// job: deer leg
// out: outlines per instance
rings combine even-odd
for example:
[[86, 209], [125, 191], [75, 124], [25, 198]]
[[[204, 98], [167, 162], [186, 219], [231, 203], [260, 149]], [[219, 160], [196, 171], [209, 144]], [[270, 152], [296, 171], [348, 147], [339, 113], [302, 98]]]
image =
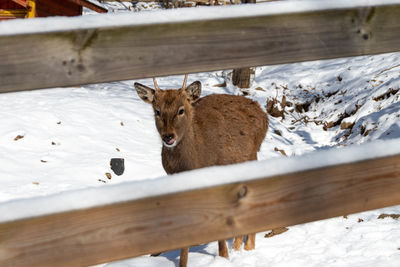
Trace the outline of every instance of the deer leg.
[[253, 250], [255, 247], [255, 238], [256, 234], [254, 233], [252, 234], [247, 235], [247, 239], [244, 247], [245, 250]]
[[228, 249], [226, 243], [226, 241], [224, 240], [219, 240], [218, 243], [219, 252], [219, 256], [226, 258], [229, 258], [229, 254]]
[[240, 237], [236, 237], [234, 241], [233, 248], [233, 249], [237, 251], [240, 250], [241, 246], [243, 242], [244, 236], [238, 236]]
[[185, 267], [187, 266], [188, 258], [188, 253], [189, 249], [188, 247], [186, 248], [182, 248], [180, 252], [180, 256], [179, 267]]

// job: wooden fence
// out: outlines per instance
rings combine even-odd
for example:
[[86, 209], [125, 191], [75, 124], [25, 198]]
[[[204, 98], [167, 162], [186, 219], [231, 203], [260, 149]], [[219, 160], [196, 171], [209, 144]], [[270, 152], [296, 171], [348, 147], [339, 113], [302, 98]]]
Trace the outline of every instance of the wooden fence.
[[[63, 86], [69, 86], [177, 74], [273, 64], [391, 52], [399, 50], [400, 36], [400, 5], [386, 5], [371, 7], [318, 9], [314, 11], [299, 11], [288, 6], [286, 13], [278, 15], [268, 9], [268, 4], [248, 5], [245, 12], [238, 6], [231, 7], [230, 13], [239, 14], [219, 19], [212, 17], [203, 21], [198, 11], [189, 8], [190, 19], [166, 23], [143, 24], [137, 23], [121, 26], [105, 26], [94, 28], [82, 28], [67, 31], [63, 28], [59, 31], [56, 27], [50, 32], [0, 36], [0, 92], [6, 92]], [[259, 13], [255, 16], [243, 16], [249, 9]], [[222, 16], [226, 16], [224, 9], [215, 7]], [[152, 14], [144, 14], [145, 18], [151, 19]], [[29, 54], [16, 52], [29, 50]], [[285, 3], [272, 3], [277, 5]]]
[[[400, 155], [391, 156], [271, 177], [261, 177], [255, 180], [145, 198], [132, 201], [0, 223], [0, 266], [78, 266], [89, 265], [142, 255], [279, 227], [292, 225], [367, 210], [400, 204]], [[176, 21], [168, 23], [138, 24], [31, 33], [0, 36], [0, 92], [18, 91], [51, 87], [76, 85], [238, 67], [273, 64], [400, 51], [400, 3], [387, 5], [365, 6], [371, 1], [364, 1], [365, 7], [332, 7], [310, 11], [306, 9], [293, 11], [288, 4], [285, 14], [268, 14], [245, 17], [211, 18], [204, 20]], [[30, 51], [29, 57], [14, 51]]]
[[258, 232], [284, 226], [288, 226], [383, 207], [400, 204], [400, 155], [293, 173], [238, 183], [234, 183], [178, 193], [163, 195], [98, 207], [24, 219], [0, 224], [0, 266], [85, 266], [208, 242], [254, 232]]

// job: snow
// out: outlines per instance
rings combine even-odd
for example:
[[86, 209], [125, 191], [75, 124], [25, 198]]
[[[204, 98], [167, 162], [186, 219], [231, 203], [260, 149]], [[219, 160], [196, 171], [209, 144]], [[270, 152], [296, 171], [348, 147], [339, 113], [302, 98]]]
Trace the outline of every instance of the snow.
[[148, 12], [140, 12], [132, 14], [131, 12], [115, 14], [101, 14], [82, 17], [72, 17], [36, 18], [32, 20], [20, 20], [2, 21], [0, 24], [0, 36], [5, 35], [15, 35], [34, 32], [38, 33], [60, 31], [64, 31], [76, 29], [90, 29], [98, 27], [133, 26], [134, 25], [145, 25], [161, 23], [173, 23], [204, 20], [209, 19], [232, 18], [239, 18], [253, 16], [260, 16], [296, 13], [307, 11], [317, 11], [327, 9], [337, 9], [354, 8], [362, 6], [377, 6], [384, 5], [399, 4], [400, 0], [357, 0], [349, 1], [345, 0], [329, 1], [321, 1], [310, 0], [306, 1], [281, 1], [266, 3], [262, 3], [255, 5], [242, 5], [202, 7], [187, 9], [183, 13], [180, 9], [160, 10], [152, 10]]
[[[215, 167], [167, 177], [161, 165], [161, 142], [156, 130], [151, 107], [140, 100], [133, 88], [133, 81], [127, 81], [68, 88], [57, 88], [27, 92], [0, 94], [0, 164], [1, 168], [0, 207], [0, 222], [70, 209], [77, 209], [169, 192], [177, 192], [182, 190], [299, 170], [399, 153], [400, 143], [400, 53], [387, 54], [261, 67], [256, 68], [250, 89], [239, 89], [231, 85], [229, 71], [190, 74], [189, 82], [199, 80], [203, 83], [203, 95], [214, 93], [245, 94], [273, 113], [270, 117], [270, 128], [259, 154], [259, 161], [224, 167]], [[191, 247], [189, 255], [190, 266], [387, 266], [397, 266], [400, 259], [400, 235], [399, 220], [396, 216], [379, 219], [380, 214], [400, 214], [400, 206], [386, 208], [289, 227], [287, 232], [265, 239], [266, 232], [257, 234], [256, 249], [252, 251], [230, 251], [230, 260], [218, 257], [217, 242]], [[342, 5], [357, 6], [366, 1], [324, 1], [314, 2], [306, 0], [291, 5], [279, 2], [268, 5], [258, 4], [253, 7], [213, 7], [190, 9], [117, 14], [93, 15], [81, 18], [53, 18], [0, 22], [0, 35], [9, 35], [14, 31], [18, 32], [66, 30], [72, 27], [111, 27], [118, 24], [153, 23], [168, 21], [182, 21], [223, 16], [243, 16], [273, 12], [294, 12], [309, 5], [316, 9]], [[109, 266], [176, 266], [179, 259], [179, 250], [162, 253], [159, 257], [144, 256], [133, 259], [107, 264]], [[161, 88], [177, 88], [182, 84], [183, 76], [170, 76], [157, 79]], [[126, 168], [124, 175], [116, 176], [109, 168], [110, 158], [124, 158]], [[367, 1], [368, 5], [399, 3], [399, 1]], [[136, 80], [151, 87], [151, 79]], [[112, 178], [108, 179], [105, 173], [112, 173]], [[229, 249], [233, 241], [229, 240]]]

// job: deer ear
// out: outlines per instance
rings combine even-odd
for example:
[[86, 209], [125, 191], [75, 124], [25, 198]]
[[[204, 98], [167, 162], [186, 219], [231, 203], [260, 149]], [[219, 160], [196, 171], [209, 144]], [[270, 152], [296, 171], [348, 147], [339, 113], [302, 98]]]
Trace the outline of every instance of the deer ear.
[[185, 90], [188, 97], [191, 102], [194, 102], [200, 98], [201, 92], [201, 83], [200, 81], [196, 81], [194, 82], [188, 86], [187, 86]]
[[151, 104], [153, 100], [155, 92], [155, 90], [150, 88], [146, 86], [136, 82], [134, 85], [138, 95], [144, 102]]

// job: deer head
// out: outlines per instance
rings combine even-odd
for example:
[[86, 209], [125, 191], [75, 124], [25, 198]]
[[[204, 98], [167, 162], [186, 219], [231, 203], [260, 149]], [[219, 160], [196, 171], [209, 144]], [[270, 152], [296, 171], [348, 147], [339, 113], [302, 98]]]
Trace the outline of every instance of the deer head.
[[152, 105], [154, 112], [156, 126], [165, 147], [172, 148], [176, 146], [183, 139], [190, 128], [192, 123], [192, 104], [200, 98], [201, 90], [201, 83], [196, 81], [186, 87], [187, 79], [188, 75], [185, 75], [184, 81], [182, 87], [178, 89], [161, 90], [159, 87], [155, 78], [153, 79], [155, 90], [139, 83], [134, 84], [136, 90], [139, 96], [143, 101]]

